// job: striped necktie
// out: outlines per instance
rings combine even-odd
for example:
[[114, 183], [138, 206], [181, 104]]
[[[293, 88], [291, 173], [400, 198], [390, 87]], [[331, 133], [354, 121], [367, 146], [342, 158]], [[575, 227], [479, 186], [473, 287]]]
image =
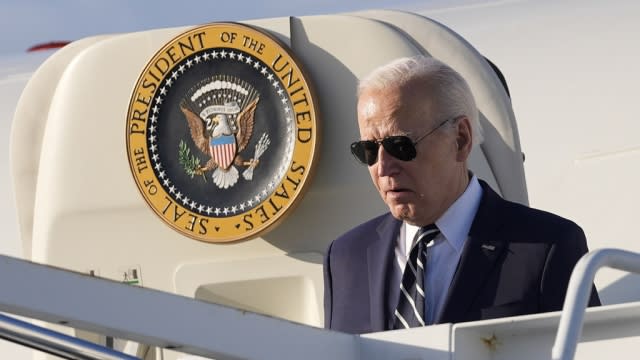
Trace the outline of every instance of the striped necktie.
[[424, 270], [426, 265], [427, 253], [427, 244], [435, 238], [440, 232], [436, 226], [432, 224], [419, 229], [415, 236], [415, 240], [405, 267], [400, 285], [400, 291], [398, 303], [394, 315], [393, 329], [399, 329], [422, 326], [425, 325], [424, 317], [425, 297], [423, 285]]

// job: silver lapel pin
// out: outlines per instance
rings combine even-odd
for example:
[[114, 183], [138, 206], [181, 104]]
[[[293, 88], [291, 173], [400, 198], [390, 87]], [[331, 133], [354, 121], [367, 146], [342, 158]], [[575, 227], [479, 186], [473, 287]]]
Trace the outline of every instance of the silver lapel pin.
[[484, 249], [491, 251], [495, 251], [495, 248], [497, 248], [493, 245], [483, 244], [482, 243], [481, 248]]

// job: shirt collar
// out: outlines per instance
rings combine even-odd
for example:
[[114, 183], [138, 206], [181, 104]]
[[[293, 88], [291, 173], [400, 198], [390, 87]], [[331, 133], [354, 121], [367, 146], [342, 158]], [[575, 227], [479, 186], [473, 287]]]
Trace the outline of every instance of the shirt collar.
[[474, 174], [465, 191], [445, 212], [435, 223], [438, 227], [446, 239], [451, 243], [458, 253], [460, 253], [466, 240], [482, 197], [482, 188], [479, 183], [477, 178]]
[[[476, 176], [473, 175], [467, 187], [463, 193], [445, 212], [435, 223], [446, 240], [453, 246], [457, 253], [461, 253], [477, 211], [481, 200], [483, 191]], [[404, 222], [405, 240], [407, 238], [405, 252], [410, 250], [412, 240], [419, 227]]]

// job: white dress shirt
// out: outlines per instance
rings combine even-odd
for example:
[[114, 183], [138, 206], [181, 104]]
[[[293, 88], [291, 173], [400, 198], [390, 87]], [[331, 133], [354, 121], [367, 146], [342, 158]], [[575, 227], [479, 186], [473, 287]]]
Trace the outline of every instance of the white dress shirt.
[[[428, 245], [427, 265], [425, 269], [424, 283], [425, 297], [425, 324], [433, 324], [441, 312], [471, 226], [478, 208], [482, 195], [482, 189], [476, 176], [474, 174], [465, 191], [445, 212], [435, 223], [441, 233]], [[413, 240], [419, 227], [405, 223], [402, 224], [395, 248], [396, 261], [402, 274], [406, 265], [407, 259], [413, 245]]]

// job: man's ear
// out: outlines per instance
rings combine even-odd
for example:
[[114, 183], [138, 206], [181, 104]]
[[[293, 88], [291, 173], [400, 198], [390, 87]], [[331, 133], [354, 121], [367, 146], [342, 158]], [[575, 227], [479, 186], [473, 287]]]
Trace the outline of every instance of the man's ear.
[[456, 160], [462, 162], [466, 161], [471, 151], [472, 147], [472, 135], [473, 137], [470, 121], [466, 116], [456, 121]]

